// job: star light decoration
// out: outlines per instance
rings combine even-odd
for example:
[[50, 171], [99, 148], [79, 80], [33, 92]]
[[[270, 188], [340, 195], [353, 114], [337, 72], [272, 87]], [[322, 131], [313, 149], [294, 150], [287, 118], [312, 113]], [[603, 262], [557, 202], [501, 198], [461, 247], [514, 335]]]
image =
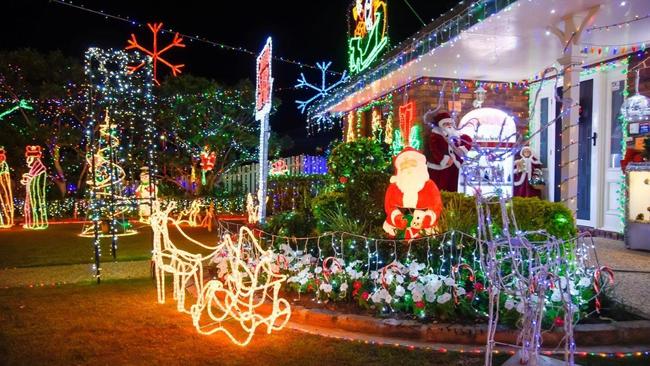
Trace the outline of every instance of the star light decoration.
[[[170, 68], [174, 77], [181, 73], [181, 68], [185, 66], [184, 64], [173, 64], [166, 60], [161, 55], [174, 47], [184, 48], [183, 40], [179, 33], [175, 33], [172, 43], [161, 49], [158, 49], [158, 41], [157, 36], [159, 31], [162, 29], [163, 23], [147, 23], [148, 28], [150, 29], [153, 35], [153, 39], [152, 50], [149, 50], [138, 43], [136, 36], [132, 32], [131, 37], [125, 50], [138, 50], [151, 57], [153, 66], [153, 79], [157, 86], [160, 84], [157, 78], [157, 63], [159, 61]], [[145, 61], [137, 65], [128, 67], [130, 73], [134, 72], [145, 65]]]
[[[349, 76], [347, 75], [347, 71], [344, 71], [340, 79], [336, 82], [328, 86], [327, 83], [326, 78], [328, 70], [332, 63], [331, 61], [329, 62], [323, 62], [317, 63], [317, 67], [321, 70], [321, 82], [320, 86], [308, 82], [303, 72], [297, 81], [296, 88], [306, 88], [311, 89], [317, 93], [307, 100], [296, 100], [297, 108], [304, 114], [307, 107], [312, 103], [319, 99], [326, 97], [333, 89], [349, 80]], [[324, 113], [313, 115], [320, 131], [321, 123], [329, 120], [329, 116]]]

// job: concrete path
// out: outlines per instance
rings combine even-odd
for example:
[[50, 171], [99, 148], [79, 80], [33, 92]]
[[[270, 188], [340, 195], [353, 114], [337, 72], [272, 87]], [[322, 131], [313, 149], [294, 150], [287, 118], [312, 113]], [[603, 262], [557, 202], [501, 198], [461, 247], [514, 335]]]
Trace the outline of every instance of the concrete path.
[[[89, 282], [93, 281], [93, 277], [94, 273], [91, 264], [79, 264], [75, 265], [64, 265], [54, 266], [13, 268], [0, 270], [0, 288], [28, 286], [50, 286], [59, 284]], [[103, 280], [140, 278], [144, 278], [150, 276], [150, 261], [134, 261], [130, 262], [112, 262], [102, 263], [102, 272], [101, 276]]]
[[600, 264], [609, 266], [614, 270], [615, 278], [615, 283], [613, 293], [615, 299], [635, 312], [644, 317], [650, 319], [650, 278], [650, 252], [639, 251], [626, 249], [623, 242], [615, 240], [602, 238], [594, 238], [597, 253]]

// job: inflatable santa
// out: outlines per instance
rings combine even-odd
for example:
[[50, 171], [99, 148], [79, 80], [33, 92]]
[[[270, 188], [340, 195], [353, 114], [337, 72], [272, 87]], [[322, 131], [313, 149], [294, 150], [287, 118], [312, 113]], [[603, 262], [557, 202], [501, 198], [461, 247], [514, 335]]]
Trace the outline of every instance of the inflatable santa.
[[433, 127], [427, 141], [427, 158], [430, 178], [434, 181], [439, 189], [452, 192], [456, 192], [458, 187], [458, 181], [459, 171], [463, 162], [463, 158], [471, 148], [472, 140], [468, 135], [458, 133], [454, 126], [453, 118], [446, 112], [442, 112], [435, 114], [429, 112], [424, 115], [425, 123]]
[[514, 189], [514, 196], [525, 197], [541, 197], [541, 191], [535, 188], [531, 182], [533, 177], [538, 175], [541, 171], [542, 165], [540, 161], [534, 156], [530, 147], [523, 147], [520, 153], [521, 158], [514, 162], [514, 175], [513, 179]]
[[387, 217], [382, 227], [390, 237], [394, 237], [403, 232], [405, 239], [417, 238], [423, 234], [431, 235], [441, 213], [443, 207], [440, 193], [435, 183], [429, 179], [425, 155], [408, 146], [398, 154], [394, 160], [395, 175], [391, 177], [385, 196], [385, 212]]

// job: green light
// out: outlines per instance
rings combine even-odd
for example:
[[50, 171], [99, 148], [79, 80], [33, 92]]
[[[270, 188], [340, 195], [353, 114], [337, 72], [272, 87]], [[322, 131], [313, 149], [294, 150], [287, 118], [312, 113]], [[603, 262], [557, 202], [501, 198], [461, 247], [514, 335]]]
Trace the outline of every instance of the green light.
[[353, 36], [348, 41], [349, 65], [351, 74], [357, 74], [368, 68], [378, 57], [385, 48], [386, 50], [388, 43], [388, 38], [385, 32], [385, 25], [386, 21], [384, 12], [377, 11], [375, 17], [374, 24], [367, 34], [360, 36]]
[[33, 110], [33, 107], [32, 107], [28, 104], [26, 100], [21, 99], [17, 105], [1, 113], [0, 114], [0, 120], [2, 120], [5, 116], [10, 114], [19, 109]]

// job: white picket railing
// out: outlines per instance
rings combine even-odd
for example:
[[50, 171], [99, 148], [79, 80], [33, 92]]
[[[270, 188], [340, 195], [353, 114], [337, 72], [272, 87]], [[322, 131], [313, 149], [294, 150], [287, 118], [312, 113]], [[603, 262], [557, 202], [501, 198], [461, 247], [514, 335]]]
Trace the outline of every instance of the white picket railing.
[[[258, 162], [241, 166], [223, 176], [221, 181], [226, 189], [230, 191], [241, 189], [245, 193], [256, 193], [258, 185], [259, 166]], [[300, 155], [279, 159], [285, 162], [287, 170], [287, 174], [291, 175], [306, 174], [327, 174], [326, 157], [322, 156]], [[271, 166], [279, 160], [274, 160], [269, 162]], [[273, 170], [271, 167], [269, 170], [271, 175]]]

